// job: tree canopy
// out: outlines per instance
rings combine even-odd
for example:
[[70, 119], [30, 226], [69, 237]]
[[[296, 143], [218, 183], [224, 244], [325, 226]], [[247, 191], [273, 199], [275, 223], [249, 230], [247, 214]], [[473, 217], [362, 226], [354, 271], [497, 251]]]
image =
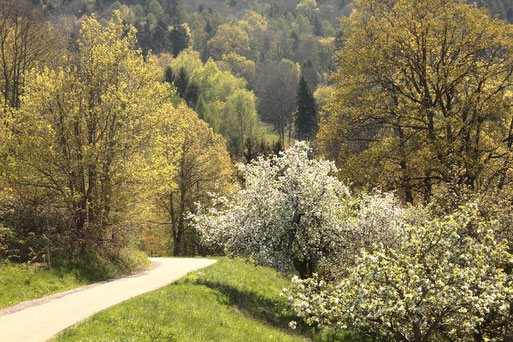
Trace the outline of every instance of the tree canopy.
[[130, 201], [130, 190], [134, 182], [134, 166], [142, 153], [141, 148], [153, 139], [160, 139], [158, 125], [153, 128], [155, 134], [150, 135], [150, 125], [166, 122], [165, 117], [156, 119], [168, 95], [166, 87], [157, 81], [160, 72], [153, 64], [145, 62], [135, 47], [135, 30], [125, 27], [118, 14], [103, 27], [93, 16], [84, 21], [77, 44], [78, 49], [64, 56], [65, 64], [55, 69], [43, 67], [34, 70], [25, 88], [25, 96], [12, 124], [12, 134], [7, 143], [8, 162], [7, 181], [30, 198], [48, 198], [52, 206], [63, 212], [69, 219], [68, 234], [72, 235], [72, 241], [82, 247], [91, 241], [101, 244], [112, 238], [116, 233], [106, 228], [115, 226]]
[[319, 136], [319, 149], [327, 157], [335, 159], [342, 170], [343, 177], [358, 185], [371, 187], [380, 186], [386, 189], [400, 189], [403, 199], [409, 202], [430, 198], [435, 191], [444, 191], [451, 184], [476, 190], [493, 186], [506, 187], [510, 182], [513, 118], [511, 114], [510, 88], [513, 80], [513, 27], [498, 19], [492, 19], [487, 11], [468, 4], [462, 0], [395, 1], [361, 0], [355, 2], [355, 10], [352, 16], [344, 21], [343, 47], [337, 52], [338, 70], [334, 77], [335, 91], [331, 105], [327, 108], [330, 114], [321, 122]]
[[452, 215], [420, 225], [402, 226], [400, 247], [395, 249], [379, 247], [373, 252], [362, 252], [356, 261], [356, 265], [349, 270], [349, 275], [335, 285], [314, 279], [302, 281], [295, 279], [291, 289], [286, 292], [297, 314], [312, 324], [331, 325], [355, 329], [384, 338], [409, 342], [442, 341], [465, 341], [508, 340], [511, 336], [510, 305], [513, 294], [513, 279], [499, 266], [513, 262], [513, 256], [507, 252], [505, 243], [496, 241], [490, 223], [479, 222], [475, 209], [463, 208]]

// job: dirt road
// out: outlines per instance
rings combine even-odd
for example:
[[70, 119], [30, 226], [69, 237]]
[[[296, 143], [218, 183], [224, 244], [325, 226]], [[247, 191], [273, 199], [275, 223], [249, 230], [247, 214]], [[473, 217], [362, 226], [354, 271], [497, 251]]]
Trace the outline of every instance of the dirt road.
[[0, 341], [5, 342], [38, 341], [46, 341], [64, 329], [75, 324], [100, 311], [139, 295], [162, 287], [182, 277], [190, 272], [213, 264], [215, 260], [199, 259], [185, 259], [151, 258], [153, 266], [141, 273], [69, 291], [61, 295], [55, 295], [27, 303], [23, 303], [11, 308], [0, 311]]

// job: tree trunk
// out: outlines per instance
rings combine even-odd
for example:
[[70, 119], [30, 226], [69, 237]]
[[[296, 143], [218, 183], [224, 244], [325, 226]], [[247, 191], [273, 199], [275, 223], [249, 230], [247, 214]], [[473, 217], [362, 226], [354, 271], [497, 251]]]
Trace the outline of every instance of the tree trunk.
[[294, 259], [293, 261], [294, 267], [298, 273], [298, 274], [301, 279], [305, 279], [310, 278], [313, 276], [314, 270], [311, 264], [308, 260], [304, 260]]
[[423, 342], [423, 340], [421, 330], [418, 322], [413, 324], [414, 337], [414, 341], [417, 342]]

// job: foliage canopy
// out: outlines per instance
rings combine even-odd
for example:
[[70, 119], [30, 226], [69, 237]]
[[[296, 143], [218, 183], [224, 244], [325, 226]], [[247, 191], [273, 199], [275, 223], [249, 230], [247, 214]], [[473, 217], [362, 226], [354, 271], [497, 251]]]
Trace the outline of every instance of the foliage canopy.
[[436, 190], [445, 190], [450, 183], [478, 191], [493, 186], [506, 187], [510, 182], [513, 118], [511, 114], [511, 87], [513, 80], [513, 27], [490, 17], [487, 11], [468, 4], [463, 0], [391, 1], [369, 0], [357, 0], [351, 17], [343, 21], [343, 46], [337, 53], [339, 68], [334, 77], [336, 89], [328, 110], [331, 114], [323, 119], [318, 137], [320, 151], [326, 156], [334, 159], [341, 168], [343, 176], [358, 185], [371, 187], [380, 186], [386, 189], [400, 189], [404, 200], [429, 199]]

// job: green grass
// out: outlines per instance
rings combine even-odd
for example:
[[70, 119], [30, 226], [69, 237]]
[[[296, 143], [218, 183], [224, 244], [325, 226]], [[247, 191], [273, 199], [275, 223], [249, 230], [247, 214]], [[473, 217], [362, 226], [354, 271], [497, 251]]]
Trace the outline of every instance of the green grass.
[[87, 280], [81, 277], [75, 272], [66, 272], [62, 270], [42, 268], [38, 265], [18, 264], [0, 264], [0, 309], [14, 305], [20, 302], [37, 298], [85, 285], [89, 283]]
[[56, 338], [57, 341], [176, 341], [184, 342], [217, 341], [246, 341], [250, 342], [267, 341], [310, 341], [313, 335], [315, 341], [357, 341], [349, 333], [334, 335], [328, 331], [320, 332], [305, 327], [301, 336], [298, 331], [288, 329], [288, 322], [293, 319], [286, 310], [285, 299], [279, 296], [282, 288], [289, 286], [289, 280], [270, 268], [253, 266], [236, 259], [220, 258], [217, 263], [207, 268], [190, 274], [181, 280], [161, 289], [126, 302], [95, 315], [83, 323], [67, 330]]
[[126, 250], [115, 256], [104, 257], [91, 253], [71, 261], [63, 261], [58, 267], [50, 268], [44, 264], [28, 264], [0, 263], [0, 309], [15, 305], [21, 302], [38, 298], [86, 285], [98, 281], [118, 276], [149, 265], [149, 259], [141, 253], [131, 250]]
[[262, 124], [262, 137], [264, 142], [269, 143], [275, 143], [279, 141], [279, 136], [278, 132], [274, 130], [274, 128], [271, 124], [263, 123]]

